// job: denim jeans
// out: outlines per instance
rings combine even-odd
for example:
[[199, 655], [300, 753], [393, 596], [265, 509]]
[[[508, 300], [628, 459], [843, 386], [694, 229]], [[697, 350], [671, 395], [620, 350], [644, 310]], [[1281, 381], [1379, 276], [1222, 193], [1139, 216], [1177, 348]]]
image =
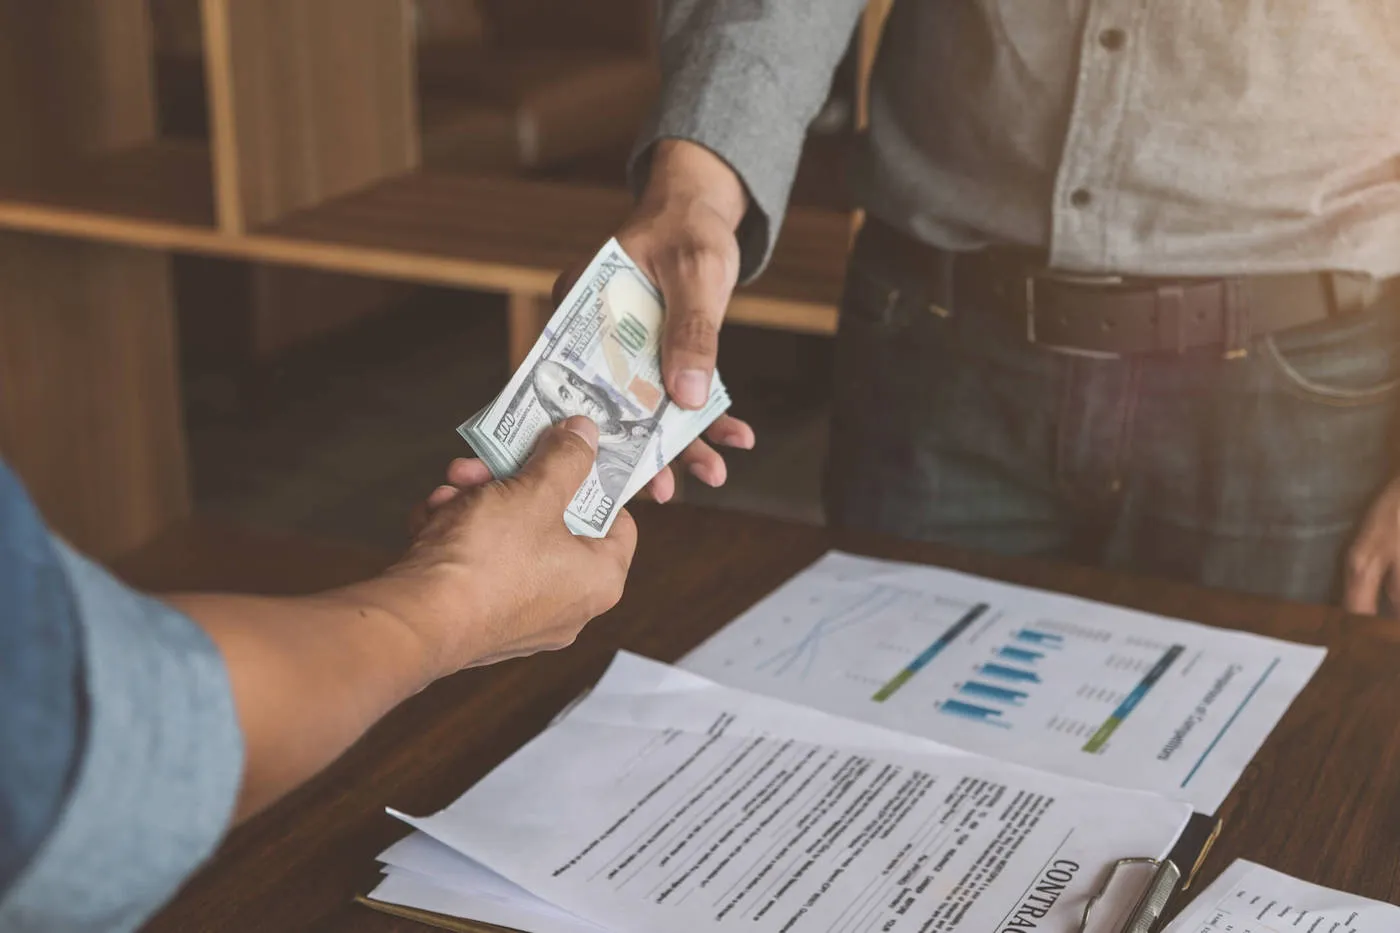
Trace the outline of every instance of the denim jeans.
[[1345, 553], [1369, 505], [1400, 468], [1396, 444], [1400, 415], [1400, 309], [1393, 302], [1361, 314], [1255, 338], [1245, 358], [1227, 359], [1217, 350], [1107, 358], [1072, 355], [1033, 345], [1007, 316], [951, 303], [858, 246], [847, 281], [836, 351], [836, 383], [826, 489], [828, 519], [833, 524], [1009, 554], [1045, 556], [1305, 601], [1334, 602], [1339, 598]]

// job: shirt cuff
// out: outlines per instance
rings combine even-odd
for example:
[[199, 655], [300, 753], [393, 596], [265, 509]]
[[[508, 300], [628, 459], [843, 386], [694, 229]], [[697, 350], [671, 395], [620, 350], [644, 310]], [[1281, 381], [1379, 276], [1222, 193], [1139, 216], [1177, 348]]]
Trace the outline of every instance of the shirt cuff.
[[702, 145], [724, 160], [737, 174], [750, 196], [750, 207], [737, 232], [741, 255], [740, 282], [748, 282], [760, 274], [769, 260], [784, 217], [807, 131], [766, 63], [733, 47], [727, 39], [719, 37], [687, 52], [683, 66], [665, 75], [659, 103], [645, 125], [629, 161], [628, 172], [632, 190], [639, 196], [647, 184], [652, 147], [662, 139], [683, 139]]
[[244, 745], [227, 672], [218, 648], [191, 619], [160, 602], [132, 591], [91, 562], [56, 541], [57, 555], [68, 576], [80, 620], [89, 721], [76, 781], [53, 832], [0, 904], [0, 929], [13, 933], [61, 930], [77, 933], [132, 930], [150, 917], [216, 847], [231, 821], [242, 777]]

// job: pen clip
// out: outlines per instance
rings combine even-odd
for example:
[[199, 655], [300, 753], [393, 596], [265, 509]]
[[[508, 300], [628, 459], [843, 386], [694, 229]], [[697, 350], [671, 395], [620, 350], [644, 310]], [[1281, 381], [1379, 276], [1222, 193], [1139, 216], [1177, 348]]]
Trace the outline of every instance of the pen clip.
[[1126, 922], [1116, 933], [1150, 933], [1163, 913], [1181, 878], [1180, 870], [1174, 862], [1168, 859], [1161, 860], [1153, 858], [1127, 858], [1116, 861], [1099, 892], [1091, 896], [1085, 906], [1080, 931], [1084, 933], [1089, 933], [1089, 925], [1095, 908], [1107, 894], [1120, 869], [1134, 865], [1150, 865], [1156, 869], [1146, 888], [1132, 909]]

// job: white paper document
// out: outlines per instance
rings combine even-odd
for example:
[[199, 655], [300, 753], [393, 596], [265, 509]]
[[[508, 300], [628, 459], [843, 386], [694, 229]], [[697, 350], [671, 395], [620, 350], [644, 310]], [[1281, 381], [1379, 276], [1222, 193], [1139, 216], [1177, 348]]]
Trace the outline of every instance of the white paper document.
[[372, 894], [373, 899], [390, 904], [470, 919], [478, 922], [533, 933], [606, 933], [601, 928], [552, 905], [445, 845], [420, 832], [415, 832], [380, 855], [380, 860], [385, 863], [385, 879]]
[[995, 761], [891, 731], [723, 686], [663, 664], [622, 653], [587, 698], [446, 809], [423, 819], [403, 818], [422, 833], [384, 853], [388, 874], [381, 890], [400, 902], [433, 899], [442, 912], [471, 917], [485, 903], [508, 925], [542, 933], [744, 930], [756, 933], [1006, 933], [1076, 931], [1085, 904], [1120, 857], [1165, 856], [1190, 817], [1190, 806], [1154, 795], [1106, 787]]
[[501, 902], [470, 891], [464, 891], [404, 870], [390, 869], [369, 897], [378, 904], [407, 908], [415, 912], [426, 912], [527, 933], [608, 933], [582, 920], [572, 919], [561, 912], [543, 910], [514, 902]]
[[1235, 862], [1168, 927], [1168, 933], [1395, 933], [1400, 930], [1400, 907], [1307, 883], [1248, 861]]
[[1283, 713], [1321, 664], [1326, 650], [1195, 624], [928, 567], [830, 553], [777, 590], [681, 661], [681, 667], [719, 682], [1045, 770], [1168, 796], [1213, 814]]

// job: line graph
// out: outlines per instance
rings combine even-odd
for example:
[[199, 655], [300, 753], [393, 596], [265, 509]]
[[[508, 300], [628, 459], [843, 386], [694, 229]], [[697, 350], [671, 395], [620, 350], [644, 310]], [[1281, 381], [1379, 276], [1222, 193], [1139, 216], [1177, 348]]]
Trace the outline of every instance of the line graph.
[[809, 630], [791, 645], [769, 656], [755, 665], [755, 670], [780, 676], [788, 674], [799, 665], [798, 676], [804, 679], [810, 672], [824, 642], [837, 633], [870, 620], [889, 610], [908, 595], [905, 591], [889, 587], [873, 587], [868, 591], [834, 609], [830, 609], [813, 622]]

